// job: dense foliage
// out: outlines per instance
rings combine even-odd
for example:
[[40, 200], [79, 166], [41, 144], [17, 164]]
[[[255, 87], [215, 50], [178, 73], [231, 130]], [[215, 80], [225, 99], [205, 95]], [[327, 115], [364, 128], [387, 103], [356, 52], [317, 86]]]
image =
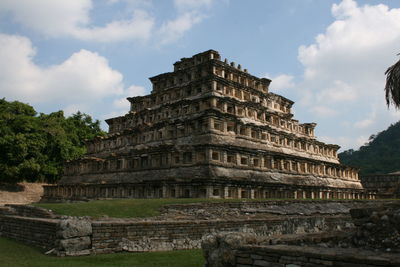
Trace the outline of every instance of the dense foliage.
[[397, 122], [389, 127], [388, 129], [370, 137], [368, 143], [363, 146], [361, 146], [359, 150], [355, 151], [351, 149], [343, 152], [339, 154], [340, 161], [344, 164], [360, 168], [360, 175], [373, 174], [383, 174], [400, 171], [400, 122]]
[[33, 182], [37, 181], [48, 182], [53, 182], [57, 181], [62, 173], [62, 166], [64, 161], [79, 158], [85, 151], [84, 140], [93, 138], [95, 136], [104, 134], [100, 128], [100, 122], [92, 120], [90, 116], [79, 112], [69, 117], [64, 117], [63, 111], [54, 112], [49, 114], [38, 114], [32, 106], [17, 101], [9, 102], [4, 99], [0, 99], [0, 182], [15, 183], [23, 180]]

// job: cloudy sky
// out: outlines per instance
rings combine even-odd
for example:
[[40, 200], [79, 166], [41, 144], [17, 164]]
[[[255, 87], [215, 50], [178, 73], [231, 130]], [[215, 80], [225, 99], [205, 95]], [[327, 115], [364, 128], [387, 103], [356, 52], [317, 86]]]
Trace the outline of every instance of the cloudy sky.
[[316, 134], [320, 140], [341, 145], [343, 149], [356, 148], [365, 143], [370, 135], [383, 130], [400, 119], [400, 112], [385, 106], [383, 90], [385, 78], [384, 73], [387, 68], [398, 60], [400, 49], [400, 1], [367, 0], [268, 0], [240, 1], [236, 0], [55, 0], [0, 0], [0, 96], [10, 100], [18, 100], [33, 105], [37, 111], [46, 113], [61, 110], [71, 114], [79, 110], [87, 113], [100, 120], [126, 113], [129, 107], [125, 97], [148, 94], [151, 89], [148, 77], [172, 70], [172, 64], [179, 59], [210, 49], [218, 50], [222, 57], [239, 63], [255, 76], [272, 78], [271, 90], [295, 101], [294, 110], [296, 118], [301, 122], [314, 122], [318, 124]]

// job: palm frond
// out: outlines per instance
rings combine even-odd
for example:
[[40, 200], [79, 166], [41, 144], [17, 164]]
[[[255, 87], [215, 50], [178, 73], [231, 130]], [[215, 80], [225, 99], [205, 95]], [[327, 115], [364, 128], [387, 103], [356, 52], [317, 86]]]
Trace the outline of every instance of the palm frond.
[[390, 104], [392, 104], [398, 109], [400, 108], [400, 59], [399, 61], [387, 69], [385, 73], [386, 77], [385, 94], [386, 102], [389, 108]]

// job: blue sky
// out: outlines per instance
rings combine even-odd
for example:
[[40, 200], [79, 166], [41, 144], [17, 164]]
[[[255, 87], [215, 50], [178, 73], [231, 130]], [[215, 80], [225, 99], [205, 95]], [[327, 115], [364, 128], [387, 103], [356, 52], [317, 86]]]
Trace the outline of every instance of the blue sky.
[[393, 108], [386, 109], [383, 91], [386, 69], [399, 58], [395, 55], [400, 52], [400, 1], [308, 0], [254, 0], [250, 1], [228, 0], [108, 0], [97, 1], [85, 0], [64, 1], [46, 0], [1, 0], [0, 8], [0, 96], [10, 100], [19, 100], [33, 105], [37, 111], [46, 113], [62, 109], [68, 114], [81, 110], [101, 120], [126, 113], [129, 107], [126, 97], [130, 96], [148, 94], [151, 90], [148, 78], [164, 72], [172, 71], [172, 64], [178, 60], [209, 49], [218, 50], [222, 57], [238, 63], [255, 75], [272, 79], [271, 90], [295, 101], [294, 109], [295, 117], [301, 122], [317, 122], [316, 135], [320, 140], [341, 145], [343, 149], [356, 148], [365, 143], [370, 135], [383, 130], [400, 119], [400, 113]]

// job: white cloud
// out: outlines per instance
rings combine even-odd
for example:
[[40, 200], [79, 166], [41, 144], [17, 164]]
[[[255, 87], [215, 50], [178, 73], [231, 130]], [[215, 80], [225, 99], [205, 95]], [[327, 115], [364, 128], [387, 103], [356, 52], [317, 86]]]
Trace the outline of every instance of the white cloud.
[[112, 5], [122, 2], [125, 6], [127, 10], [131, 11], [130, 16], [125, 19], [113, 20], [101, 26], [97, 25], [91, 18], [90, 13], [95, 6], [95, 2], [91, 0], [58, 1], [50, 0], [37, 0], [33, 1], [17, 0], [2, 0], [0, 3], [0, 15], [11, 15], [14, 21], [26, 27], [34, 30], [48, 37], [56, 38], [63, 37], [71, 37], [81, 40], [99, 42], [115, 42], [125, 40], [134, 40], [145, 41], [152, 38], [159, 40], [158, 44], [169, 44], [175, 42], [191, 29], [194, 25], [199, 23], [206, 17], [205, 12], [214, 2], [210, 0], [175, 0], [174, 5], [178, 15], [173, 19], [165, 20], [156, 25], [156, 18], [152, 15], [154, 7], [149, 1], [141, 0], [108, 0], [107, 4]]
[[[81, 50], [73, 54], [62, 63], [44, 68], [36, 65], [33, 61], [36, 52], [29, 39], [24, 37], [0, 34], [0, 62], [5, 63], [0, 65], [0, 95], [9, 100], [17, 100], [27, 102], [31, 104], [46, 103], [55, 103], [58, 109], [63, 109], [69, 114], [73, 113], [79, 110], [89, 111], [106, 98], [115, 98], [128, 95], [131, 96], [144, 93], [144, 88], [135, 86], [124, 89], [122, 74], [110, 67], [107, 60], [98, 54], [87, 50]], [[104, 113], [110, 107], [100, 107]]]
[[196, 24], [201, 22], [205, 16], [196, 12], [188, 12], [180, 15], [175, 19], [168, 21], [163, 24], [159, 30], [159, 35], [161, 40], [159, 44], [168, 44], [176, 41], [179, 39]]
[[26, 26], [50, 36], [56, 36], [70, 34], [75, 31], [77, 27], [90, 23], [89, 12], [92, 7], [91, 0], [58, 1], [48, 0], [37, 0], [33, 1], [15, 0], [2, 0], [0, 3], [0, 10], [4, 13], [9, 11], [12, 15], [16, 22]]
[[400, 9], [390, 9], [384, 4], [358, 6], [354, 0], [344, 0], [338, 4], [334, 4], [331, 9], [334, 20], [323, 33], [317, 35], [313, 44], [299, 47], [298, 58], [304, 67], [304, 73], [303, 80], [296, 83], [296, 87], [291, 92], [298, 97], [296, 105], [301, 116], [318, 122], [319, 126], [316, 130], [321, 132], [321, 136], [346, 136], [350, 143], [343, 139], [335, 138], [344, 147], [363, 145], [365, 137], [384, 129], [391, 123], [399, 119], [398, 111], [388, 111], [384, 103], [384, 96], [385, 70], [396, 61], [396, 55], [399, 51], [400, 35]]
[[395, 121], [396, 121], [400, 120], [400, 112], [396, 109], [393, 108], [389, 110], [389, 115], [391, 118], [392, 119]]
[[93, 7], [92, 0], [86, 0], [61, 1], [47, 0], [37, 0], [33, 1], [17, 0], [2, 0], [0, 3], [0, 13], [6, 14], [11, 13], [15, 21], [47, 36], [54, 37], [61, 37], [65, 36], [85, 40], [104, 42], [120, 41], [126, 39], [145, 40], [149, 38], [154, 24], [154, 18], [149, 15], [146, 11], [137, 9], [133, 12], [130, 19], [113, 21], [102, 27], [95, 26], [91, 25], [90, 11]]
[[178, 12], [177, 18], [171, 20], [165, 21], [160, 27], [158, 31], [159, 44], [163, 45], [173, 43], [178, 40], [195, 25], [203, 21], [206, 17], [204, 10], [210, 8], [213, 2], [212, 0], [174, 0], [174, 5]]
[[321, 91], [316, 94], [316, 99], [319, 103], [324, 102], [337, 102], [350, 101], [354, 100], [357, 96], [355, 92], [355, 89], [351, 86], [342, 81], [336, 80], [332, 82], [332, 87], [329, 87]]
[[0, 88], [1, 94], [7, 97], [13, 96], [19, 99], [27, 99], [35, 103], [65, 99], [78, 100], [82, 98], [96, 97], [102, 97], [122, 92], [122, 75], [118, 72], [110, 68], [106, 59], [95, 53], [86, 50], [82, 50], [72, 55], [66, 60], [60, 64], [51, 66], [46, 68], [42, 68], [34, 64], [33, 59], [36, 52], [32, 46], [30, 40], [24, 37], [0, 34], [0, 43], [2, 48], [0, 51], [0, 61], [8, 63], [0, 65]]
[[373, 124], [374, 122], [374, 120], [370, 118], [366, 119], [360, 121], [357, 121], [354, 126], [357, 128], [365, 128]]
[[[277, 92], [281, 91], [281, 90], [293, 88], [295, 85], [294, 80], [293, 82], [294, 76], [285, 74], [281, 74], [270, 78], [272, 81], [270, 87], [271, 90]], [[265, 75], [265, 77], [268, 77], [270, 75]]]
[[213, 1], [211, 0], [174, 0], [174, 4], [177, 9], [183, 11], [189, 10], [198, 9], [205, 7], [210, 7]]
[[89, 113], [90, 111], [90, 107], [88, 105], [84, 104], [70, 104], [63, 108], [63, 109], [65, 116], [69, 116], [77, 112], [78, 111], [86, 113]]
[[154, 18], [148, 15], [146, 11], [140, 10], [134, 10], [131, 20], [118, 21], [114, 21], [110, 23], [103, 27], [81, 28], [76, 28], [71, 34], [79, 39], [84, 40], [103, 42], [118, 41], [129, 39], [146, 40], [151, 37], [151, 33], [154, 23]]
[[359, 121], [355, 122], [354, 127], [362, 129], [362, 128], [366, 128], [370, 126], [375, 122], [377, 118], [377, 114], [375, 110], [373, 110], [368, 117]]
[[327, 29], [324, 34], [319, 34], [316, 39], [316, 43], [309, 46], [301, 46], [299, 49], [299, 59], [305, 68], [305, 80], [318, 82], [326, 87], [332, 87], [333, 83], [341, 82], [358, 90], [367, 91], [363, 86], [368, 85], [371, 80], [375, 83], [372, 85], [383, 84], [376, 81], [383, 81], [384, 77], [383, 73], [387, 66], [392, 60], [397, 51], [400, 38], [400, 9], [389, 9], [385, 5], [357, 7], [357, 4], [351, 0], [344, 0], [338, 5], [334, 4], [332, 8], [332, 13], [336, 19]]
[[346, 149], [347, 147], [351, 147], [351, 145], [354, 145], [354, 140], [351, 139], [351, 138], [343, 136], [336, 137], [326, 136], [321, 136], [317, 139], [320, 140], [328, 144], [339, 144], [339, 143], [344, 146], [340, 148], [342, 149]]
[[122, 97], [118, 98], [113, 101], [113, 107], [117, 110], [116, 112], [121, 115], [126, 113], [128, 112], [130, 108], [130, 104], [128, 100], [125, 98], [135, 96], [141, 96], [146, 94], [146, 90], [145, 88], [141, 86], [136, 86], [134, 85], [129, 87], [123, 92]]
[[131, 7], [144, 6], [148, 6], [152, 4], [151, 1], [145, 0], [107, 0], [107, 3], [112, 4], [110, 5], [121, 2], [128, 4], [130, 8]]
[[325, 106], [316, 105], [311, 108], [311, 112], [315, 114], [316, 116], [321, 117], [332, 117], [336, 115], [337, 115], [337, 111], [334, 110], [330, 108]]
[[365, 136], [354, 136], [356, 137], [340, 136], [335, 137], [329, 136], [321, 136], [317, 139], [328, 144], [340, 144], [340, 151], [344, 151], [353, 148], [361, 146], [368, 142], [368, 138]]
[[366, 145], [364, 144], [368, 143], [368, 137], [363, 135], [361, 137], [360, 135], [357, 139], [356, 137], [356, 144], [358, 147], [361, 146]]
[[107, 113], [102, 114], [101, 118], [105, 120], [110, 118], [122, 116], [128, 113], [130, 109], [130, 103], [127, 99], [127, 97], [141, 96], [146, 94], [147, 92], [145, 88], [141, 86], [137, 86], [133, 85], [125, 89], [122, 95], [117, 98], [113, 101], [112, 102], [111, 111]]

